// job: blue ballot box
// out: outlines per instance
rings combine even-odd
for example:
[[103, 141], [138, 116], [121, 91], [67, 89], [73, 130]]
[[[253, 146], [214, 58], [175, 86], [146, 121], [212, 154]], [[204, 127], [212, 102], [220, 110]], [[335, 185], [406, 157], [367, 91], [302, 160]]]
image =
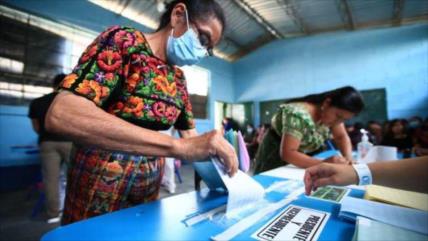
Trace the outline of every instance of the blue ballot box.
[[[191, 192], [174, 196], [150, 203], [137, 206], [96, 217], [58, 228], [42, 236], [42, 241], [55, 240], [207, 240], [227, 229], [228, 227], [208, 219], [189, 227], [182, 221], [196, 214], [205, 212], [226, 204], [228, 198], [224, 192], [216, 192], [205, 189], [198, 192]], [[355, 224], [338, 219], [340, 204], [309, 198], [303, 194], [289, 204], [331, 213], [329, 219], [320, 235], [318, 240], [351, 240], [355, 229]], [[251, 235], [259, 229], [274, 216], [289, 206], [287, 205], [282, 208], [260, 220], [249, 228], [236, 236], [231, 240], [252, 240]], [[287, 179], [264, 175], [258, 175], [253, 178], [266, 188], [277, 182]], [[266, 199], [272, 202], [283, 200], [286, 194], [273, 191], [267, 194]], [[348, 195], [360, 198], [364, 196], [364, 191], [356, 189], [351, 191]]]

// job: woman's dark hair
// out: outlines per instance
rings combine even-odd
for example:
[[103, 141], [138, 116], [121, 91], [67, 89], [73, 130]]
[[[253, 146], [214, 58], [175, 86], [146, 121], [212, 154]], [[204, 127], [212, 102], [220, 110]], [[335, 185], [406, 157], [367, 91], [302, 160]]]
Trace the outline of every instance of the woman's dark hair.
[[358, 114], [362, 111], [364, 107], [364, 103], [363, 98], [359, 92], [354, 88], [350, 86], [339, 88], [334, 90], [322, 93], [309, 95], [304, 97], [292, 99], [286, 102], [288, 103], [297, 102], [308, 102], [313, 104], [320, 105], [327, 99], [331, 99], [330, 105], [340, 109], [346, 110], [354, 114]]
[[208, 21], [210, 17], [214, 17], [219, 20], [222, 26], [222, 35], [226, 27], [226, 21], [223, 10], [219, 4], [213, 0], [175, 0], [167, 4], [165, 12], [162, 15], [160, 19], [160, 23], [156, 31], [158, 31], [165, 27], [170, 23], [171, 15], [172, 11], [177, 4], [181, 3], [185, 4], [188, 13], [189, 21], [192, 22], [197, 20], [202, 21]]

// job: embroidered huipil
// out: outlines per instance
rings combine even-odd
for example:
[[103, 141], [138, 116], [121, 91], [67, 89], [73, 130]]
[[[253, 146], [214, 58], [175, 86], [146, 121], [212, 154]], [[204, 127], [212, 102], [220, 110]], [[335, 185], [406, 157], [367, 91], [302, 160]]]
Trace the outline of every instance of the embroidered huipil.
[[[84, 97], [92, 101], [99, 107], [111, 114], [141, 127], [153, 130], [165, 130], [173, 126], [178, 130], [185, 130], [194, 128], [194, 122], [185, 79], [182, 71], [175, 66], [170, 65], [155, 57], [143, 34], [139, 31], [132, 28], [114, 26], [99, 35], [87, 48], [80, 58], [78, 63], [71, 74], [67, 75], [61, 84], [62, 89]], [[69, 172], [63, 222], [65, 224], [137, 204], [157, 199], [165, 158], [141, 156], [113, 152], [100, 149], [82, 146], [76, 146]]]

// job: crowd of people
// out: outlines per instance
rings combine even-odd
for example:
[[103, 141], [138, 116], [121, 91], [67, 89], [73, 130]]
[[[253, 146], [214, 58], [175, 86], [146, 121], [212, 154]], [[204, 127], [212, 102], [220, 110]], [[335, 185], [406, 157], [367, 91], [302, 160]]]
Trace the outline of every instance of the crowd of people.
[[362, 137], [361, 129], [365, 129], [368, 131], [369, 141], [375, 145], [393, 146], [397, 147], [398, 151], [402, 152], [409, 157], [413, 153], [417, 156], [428, 155], [428, 117], [424, 121], [421, 117], [415, 116], [408, 119], [396, 119], [382, 123], [375, 121], [369, 121], [366, 126], [359, 122], [346, 125], [346, 129], [351, 140], [354, 151], [355, 150]]

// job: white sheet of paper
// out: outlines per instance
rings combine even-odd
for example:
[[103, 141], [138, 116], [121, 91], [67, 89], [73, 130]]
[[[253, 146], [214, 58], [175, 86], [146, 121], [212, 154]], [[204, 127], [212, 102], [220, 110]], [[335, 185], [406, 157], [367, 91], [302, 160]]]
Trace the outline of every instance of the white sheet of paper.
[[375, 202], [362, 199], [349, 197], [345, 197], [342, 202], [340, 211], [339, 216], [350, 217], [346, 214], [348, 213], [365, 217], [385, 223], [410, 230], [425, 234], [428, 234], [428, 212], [414, 209], [401, 207], [392, 205]]
[[303, 178], [305, 173], [305, 169], [296, 167], [296, 166], [289, 164], [290, 165], [280, 167], [261, 173], [261, 175], [265, 175], [274, 177], [285, 178], [294, 180], [298, 180], [303, 181]]
[[363, 163], [369, 163], [377, 161], [388, 161], [397, 160], [397, 149], [396, 147], [382, 146], [373, 146], [366, 155], [360, 162]]
[[213, 159], [213, 163], [216, 168], [228, 191], [228, 199], [226, 213], [226, 217], [228, 217], [235, 211], [243, 208], [256, 202], [262, 201], [265, 195], [265, 191], [263, 187], [257, 182], [245, 173], [238, 169], [237, 173], [232, 177], [225, 173], [221, 164], [215, 159]]

